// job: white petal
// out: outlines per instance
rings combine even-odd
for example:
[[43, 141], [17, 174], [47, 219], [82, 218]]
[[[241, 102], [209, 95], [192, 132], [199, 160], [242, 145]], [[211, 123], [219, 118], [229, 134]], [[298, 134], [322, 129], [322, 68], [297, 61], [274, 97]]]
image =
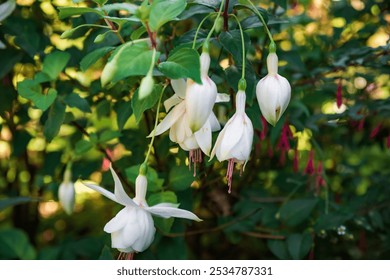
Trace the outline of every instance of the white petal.
[[187, 137], [186, 137], [184, 141], [178, 143], [183, 150], [187, 151], [194, 150], [199, 148], [199, 146], [194, 134], [191, 135], [193, 136]]
[[185, 97], [186, 87], [186, 81], [183, 79], [173, 79], [172, 81], [171, 79], [171, 84], [174, 91], [176, 95], [182, 99], [186, 98]]
[[120, 180], [118, 176], [115, 172], [111, 165], [110, 164], [110, 169], [114, 180], [115, 186], [114, 192], [116, 199], [120, 204], [128, 206], [132, 206], [137, 207], [137, 206], [133, 201], [126, 193]]
[[183, 218], [198, 221], [203, 221], [199, 218], [193, 213], [189, 211], [181, 209], [175, 208], [178, 206], [174, 204], [165, 203], [161, 203], [151, 207], [146, 208], [144, 209], [154, 215], [165, 218], [175, 217], [179, 218]]
[[129, 207], [125, 207], [117, 213], [117, 215], [113, 218], [105, 225], [104, 230], [104, 231], [108, 233], [112, 233], [121, 229], [124, 228], [129, 219], [135, 220], [134, 219], [131, 214], [135, 211], [130, 211], [133, 210]]
[[74, 185], [71, 181], [67, 183], [62, 183], [59, 187], [58, 194], [59, 200], [63, 208], [68, 215], [72, 214], [74, 208], [75, 200], [75, 192]]
[[6, 47], [6, 46], [1, 40], [0, 42], [0, 49], [5, 49]]
[[2, 21], [6, 18], [12, 13], [16, 6], [16, 4], [14, 0], [10, 0], [4, 3], [0, 4], [0, 21]]
[[[175, 106], [165, 117], [156, 128], [155, 132], [155, 136], [159, 135], [163, 133], [169, 129], [184, 113], [185, 111], [185, 103], [183, 102]], [[153, 133], [153, 130], [148, 136], [148, 137], [152, 137]]]
[[222, 161], [231, 158], [230, 153], [231, 155], [231, 150], [234, 148], [239, 141], [241, 139], [244, 128], [243, 119], [244, 121], [243, 116], [242, 114], [237, 114], [236, 112], [228, 122], [226, 125], [226, 128], [223, 139], [221, 140], [219, 153], [217, 153], [217, 157], [219, 161]]
[[114, 194], [107, 190], [97, 185], [85, 182], [82, 182], [84, 185], [98, 192], [111, 200], [120, 204], [117, 200]]
[[231, 151], [230, 156], [239, 162], [244, 162], [248, 160], [249, 159], [252, 148], [253, 136], [253, 126], [250, 119], [245, 115], [245, 124], [243, 124], [244, 129], [241, 137], [239, 141], [236, 145]]
[[175, 94], [169, 98], [168, 99], [164, 101], [164, 106], [167, 113], [173, 106], [174, 106], [178, 104], [182, 101], [184, 100], [181, 98], [176, 94]]
[[230, 96], [227, 94], [223, 93], [219, 93], [217, 94], [216, 103], [227, 102], [231, 101], [230, 100]]
[[208, 121], [206, 121], [205, 125], [199, 130], [193, 134], [195, 134], [195, 136], [196, 140], [200, 148], [203, 152], [205, 154], [209, 157], [212, 143], [212, 139], [210, 122]]
[[267, 76], [260, 80], [257, 85], [256, 90], [256, 94], [260, 109], [264, 117], [271, 125], [275, 126], [277, 121], [276, 114], [276, 110], [278, 106], [278, 101], [279, 97], [278, 96], [279, 86], [277, 81], [275, 77], [268, 74]]
[[140, 252], [141, 252], [147, 249], [153, 241], [155, 232], [155, 229], [153, 220], [151, 214], [146, 211], [143, 210], [145, 209], [140, 209], [137, 214], [138, 230], [138, 238], [133, 242], [132, 247], [135, 251]]
[[220, 124], [215, 114], [213, 113], [215, 112], [211, 112], [210, 117], [209, 115], [208, 122], [210, 123], [211, 131], [214, 132], [220, 130], [221, 128]]

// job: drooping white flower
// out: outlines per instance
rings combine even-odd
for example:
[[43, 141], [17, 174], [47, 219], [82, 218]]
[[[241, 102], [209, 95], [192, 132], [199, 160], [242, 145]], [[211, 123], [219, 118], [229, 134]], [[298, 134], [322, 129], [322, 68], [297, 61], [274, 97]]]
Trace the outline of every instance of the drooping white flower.
[[75, 203], [75, 191], [74, 184], [71, 180], [71, 176], [72, 177], [70, 168], [67, 168], [64, 173], [63, 182], [60, 184], [58, 192], [59, 201], [63, 208], [65, 212], [69, 215], [73, 213], [73, 211]]
[[86, 186], [100, 193], [110, 199], [124, 206], [124, 208], [112, 219], [104, 226], [104, 231], [111, 234], [112, 243], [112, 247], [117, 249], [121, 252], [126, 253], [141, 252], [145, 250], [150, 246], [154, 239], [155, 229], [152, 215], [167, 218], [173, 217], [184, 218], [197, 221], [202, 221], [196, 215], [189, 211], [177, 208], [178, 205], [167, 203], [162, 203], [149, 207], [145, 199], [147, 188], [147, 179], [145, 175], [138, 175], [136, 182], [136, 194], [133, 200], [126, 193], [118, 176], [110, 166], [115, 185], [114, 194], [99, 186], [84, 182]]
[[[16, 7], [16, 3], [15, 0], [9, 0], [1, 4], [0, 5], [0, 22], [2, 21], [9, 16], [13, 12]], [[5, 49], [6, 47], [6, 46], [1, 40], [0, 42], [0, 49]]]
[[[201, 151], [208, 156], [209, 156], [212, 145], [212, 132], [220, 130], [220, 125], [214, 113], [212, 111], [205, 123], [199, 130], [194, 133], [190, 129], [188, 121], [188, 115], [186, 110], [185, 95], [187, 85], [184, 79], [179, 80], [171, 80], [171, 83], [174, 90], [175, 94], [164, 102], [165, 110], [170, 112], [166, 116], [156, 128], [155, 133], [156, 136], [163, 133], [169, 129], [170, 131], [169, 136], [171, 141], [179, 144], [182, 149], [189, 152], [190, 164], [195, 163], [194, 173], [196, 170], [196, 164], [202, 161]], [[216, 102], [227, 102], [231, 98], [226, 94], [217, 94]], [[148, 138], [152, 136], [153, 132], [148, 136]]]
[[267, 62], [268, 74], [258, 82], [256, 89], [256, 94], [260, 109], [264, 117], [271, 125], [275, 126], [277, 122], [285, 111], [289, 103], [291, 96], [291, 87], [287, 79], [282, 76], [278, 74], [278, 58], [275, 52], [271, 52], [267, 57]]
[[245, 113], [245, 106], [246, 96], [244, 90], [238, 90], [236, 97], [236, 112], [228, 121], [225, 126], [219, 134], [214, 147], [211, 153], [211, 160], [215, 155], [220, 162], [228, 159], [228, 168], [226, 177], [228, 181], [229, 193], [231, 192], [232, 176], [234, 165], [234, 163], [238, 163], [242, 165], [242, 171], [249, 159], [253, 140], [253, 126], [251, 121]]
[[217, 88], [215, 84], [208, 75], [208, 72], [210, 64], [210, 56], [207, 52], [203, 52], [200, 57], [201, 72], [201, 76], [202, 84], [198, 84], [190, 79], [188, 80], [187, 85], [185, 97], [185, 104], [187, 115], [187, 119], [189, 127], [194, 133], [202, 128], [208, 119], [211, 113], [217, 98]]

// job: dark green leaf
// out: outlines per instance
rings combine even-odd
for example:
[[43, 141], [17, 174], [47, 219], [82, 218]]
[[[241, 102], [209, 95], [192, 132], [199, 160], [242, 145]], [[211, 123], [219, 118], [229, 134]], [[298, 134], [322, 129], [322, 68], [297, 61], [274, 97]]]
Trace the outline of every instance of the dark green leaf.
[[117, 114], [117, 121], [118, 129], [121, 130], [123, 129], [127, 121], [130, 117], [133, 111], [132, 108], [131, 103], [133, 102], [129, 101], [125, 101], [127, 102], [118, 102], [115, 107], [115, 110]]
[[7, 50], [0, 50], [0, 58], [1, 62], [0, 73], [0, 79], [1, 79], [8, 73], [12, 70], [16, 63], [20, 61], [22, 59], [23, 55], [22, 53], [14, 50], [5, 49]]
[[116, 138], [120, 137], [121, 135], [121, 133], [119, 131], [107, 130], [101, 134], [99, 138], [99, 142], [104, 143]]
[[152, 31], [156, 31], [167, 22], [173, 20], [185, 10], [186, 4], [186, 0], [154, 0], [152, 4], [150, 13], [149, 22], [150, 27]]
[[107, 26], [92, 24], [83, 24], [74, 28], [67, 30], [61, 34], [60, 38], [63, 39], [73, 39], [78, 38], [84, 35], [89, 29], [94, 28], [98, 28], [109, 29], [109, 27]]
[[61, 102], [57, 100], [58, 101], [54, 102], [50, 109], [47, 121], [46, 122], [44, 128], [44, 134], [46, 138], [49, 142], [51, 142], [55, 136], [59, 133], [61, 125], [62, 125], [65, 117], [65, 112], [66, 106]]
[[30, 197], [11, 197], [13, 198], [8, 198], [0, 199], [0, 211], [4, 210], [5, 208], [14, 206], [20, 204], [27, 203], [32, 201], [36, 201], [38, 200]]
[[200, 75], [200, 60], [198, 52], [193, 49], [187, 48], [181, 48], [170, 56], [166, 62], [162, 62], [159, 66], [159, 70], [168, 77], [172, 79], [186, 78], [190, 78], [198, 83], [202, 83]]
[[80, 95], [73, 93], [72, 94], [66, 95], [64, 99], [64, 102], [70, 107], [75, 107], [84, 112], [90, 113], [91, 111], [88, 101], [80, 96]]
[[81, 15], [87, 13], [94, 13], [100, 16], [104, 16], [104, 13], [101, 11], [96, 9], [85, 7], [60, 7], [59, 10], [60, 11], [59, 14], [60, 19], [64, 19], [64, 18], [76, 15]]
[[[153, 52], [146, 43], [140, 43], [134, 44], [130, 42], [119, 47], [115, 51], [111, 56], [109, 61], [104, 68], [102, 73], [101, 80], [103, 86], [107, 85], [110, 82], [115, 83], [120, 80], [129, 76], [146, 75], [149, 70], [152, 60]], [[159, 55], [158, 53], [156, 59]]]
[[315, 226], [316, 231], [335, 229], [340, 226], [344, 224], [348, 220], [352, 219], [353, 215], [352, 213], [345, 214], [335, 213], [329, 213], [331, 214], [326, 214], [321, 216], [318, 220]]
[[169, 176], [170, 186], [171, 186], [173, 190], [178, 191], [190, 188], [191, 184], [194, 180], [193, 174], [189, 171], [187, 167], [183, 166], [173, 166], [170, 171]]
[[75, 154], [80, 155], [88, 151], [93, 148], [93, 144], [91, 142], [84, 139], [78, 141], [75, 146]]
[[108, 246], [104, 246], [101, 253], [99, 257], [99, 260], [112, 260], [114, 259], [110, 249]]
[[26, 234], [22, 230], [18, 229], [4, 229], [0, 231], [0, 255], [2, 259], [16, 259], [14, 258], [25, 260], [32, 260], [36, 258], [36, 252], [34, 248], [30, 243]]
[[49, 89], [46, 94], [42, 93], [42, 91], [41, 86], [37, 83], [35, 81], [26, 79], [18, 84], [18, 93], [23, 97], [30, 100], [34, 103], [36, 107], [44, 111], [49, 108], [56, 98], [57, 96], [57, 91], [54, 89]]
[[316, 199], [298, 199], [289, 201], [281, 207], [280, 212], [280, 219], [288, 226], [296, 226], [308, 219], [312, 211], [319, 201]]
[[70, 54], [66, 52], [56, 51], [54, 51], [46, 56], [43, 63], [43, 67], [42, 71], [54, 80], [57, 78], [57, 77], [65, 67], [67, 64], [70, 58]]
[[268, 240], [267, 245], [271, 252], [278, 258], [283, 260], [290, 259], [290, 255], [289, 257], [287, 246], [285, 241], [281, 240]]
[[302, 259], [308, 254], [312, 246], [313, 242], [311, 235], [309, 233], [306, 233], [302, 234], [293, 234], [288, 236], [287, 241], [287, 245], [288, 251], [294, 260]]
[[155, 85], [152, 93], [147, 96], [147, 97], [140, 99], [139, 99], [138, 95], [139, 93], [138, 88], [132, 98], [132, 104], [131, 102], [133, 112], [136, 119], [136, 122], [139, 123], [142, 118], [143, 112], [153, 107], [157, 102], [160, 96], [161, 91], [162, 89], [161, 85]]

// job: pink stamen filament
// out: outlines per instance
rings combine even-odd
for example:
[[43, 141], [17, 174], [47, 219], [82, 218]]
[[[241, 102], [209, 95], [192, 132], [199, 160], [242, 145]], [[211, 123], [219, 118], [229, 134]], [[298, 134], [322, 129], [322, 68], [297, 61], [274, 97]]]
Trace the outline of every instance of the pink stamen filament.
[[196, 175], [197, 163], [201, 163], [203, 159], [202, 157], [202, 153], [201, 149], [197, 148], [199, 149], [191, 150], [189, 152], [189, 168], [191, 171], [191, 164], [193, 163], [194, 168], [194, 172], [193, 174], [194, 178]]
[[232, 179], [234, 168], [234, 159], [229, 159], [228, 162], [228, 166], [227, 170], [226, 177], [228, 184], [229, 189], [228, 190], [229, 195], [231, 192], [232, 183]]

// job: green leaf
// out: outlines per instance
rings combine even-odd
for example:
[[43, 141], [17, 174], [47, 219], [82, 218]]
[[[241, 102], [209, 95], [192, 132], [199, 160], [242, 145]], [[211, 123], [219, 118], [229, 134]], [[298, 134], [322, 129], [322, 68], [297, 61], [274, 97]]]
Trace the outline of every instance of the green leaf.
[[124, 127], [127, 121], [130, 117], [133, 112], [131, 104], [133, 102], [129, 101], [125, 101], [127, 102], [118, 102], [114, 108], [117, 114], [117, 121], [118, 129], [121, 131]]
[[102, 9], [103, 10], [108, 13], [112, 12], [113, 11], [120, 11], [120, 10], [128, 12], [130, 14], [134, 14], [138, 8], [138, 6], [134, 4], [128, 3], [115, 3], [113, 4], [108, 4], [103, 6]]
[[80, 155], [85, 153], [89, 151], [89, 150], [93, 148], [93, 144], [91, 142], [84, 139], [80, 139], [75, 145], [75, 149], [74, 151], [76, 155]]
[[301, 259], [303, 259], [309, 252], [312, 246], [313, 242], [311, 235], [309, 233], [305, 233], [303, 234], [293, 234], [288, 236], [287, 241], [287, 245], [288, 251], [292, 258], [296, 260]]
[[159, 70], [169, 78], [172, 79], [186, 78], [190, 78], [198, 83], [202, 83], [201, 79], [200, 70], [200, 58], [198, 53], [196, 50], [188, 48], [181, 48], [170, 56], [167, 61], [159, 64]]
[[95, 3], [101, 6], [102, 6], [106, 3], [107, 3], [108, 0], [93, 0]]
[[153, 107], [157, 102], [159, 98], [162, 88], [160, 84], [154, 86], [153, 92], [144, 98], [140, 99], [139, 98], [139, 90], [137, 89], [132, 98], [131, 104], [134, 115], [136, 119], [137, 124], [139, 123], [142, 118], [143, 112]]
[[57, 77], [65, 67], [68, 62], [70, 58], [70, 54], [66, 52], [56, 51], [54, 51], [46, 56], [43, 63], [43, 67], [42, 72], [43, 72], [49, 76], [54, 81]]
[[[244, 3], [240, 4], [242, 3], [239, 3], [235, 5], [234, 6], [235, 9], [248, 9], [250, 10], [256, 15], [254, 7], [253, 8], [250, 4], [249, 6], [246, 1], [240, 1]], [[260, 12], [260, 13], [263, 17], [265, 22], [268, 23], [268, 13], [265, 9], [258, 7], [255, 8]], [[259, 20], [260, 22], [260, 19]]]
[[[242, 48], [241, 35], [239, 30], [231, 30], [233, 31], [222, 32], [219, 37], [219, 39], [222, 45], [232, 56], [237, 65], [242, 65]], [[248, 47], [250, 40], [248, 36], [244, 32], [244, 38], [245, 48], [248, 49]]]
[[99, 141], [100, 143], [104, 143], [116, 138], [120, 137], [121, 135], [122, 134], [118, 131], [108, 130], [105, 130], [99, 137]]
[[22, 52], [14, 50], [15, 49], [9, 49], [1, 50], [0, 48], [0, 58], [1, 62], [0, 73], [0, 79], [2, 79], [5, 75], [11, 71], [17, 62], [21, 61], [23, 54]]
[[4, 229], [0, 231], [0, 255], [2, 259], [14, 259], [16, 258], [24, 260], [32, 260], [36, 258], [36, 252], [34, 248], [30, 243], [26, 234], [22, 230], [18, 229]]
[[140, 27], [132, 32], [131, 35], [131, 40], [136, 40], [140, 38], [146, 31], [147, 33], [147, 29], [143, 26]]
[[[146, 75], [149, 70], [152, 60], [153, 55], [153, 51], [149, 49], [148, 43], [139, 43], [135, 44], [131, 42], [129, 42], [116, 49], [114, 53], [111, 56], [109, 61], [104, 68], [102, 74], [101, 78], [102, 86], [106, 85], [110, 82], [115, 83], [120, 80], [129, 76]], [[159, 56], [159, 53], [156, 54], [156, 60]]]
[[185, 10], [186, 4], [186, 0], [154, 0], [151, 6], [151, 10], [149, 20], [150, 29], [153, 31], [156, 31], [167, 22], [173, 20]]
[[189, 3], [192, 3], [197, 4], [212, 8], [214, 9], [219, 7], [221, 2], [220, 0], [194, 0]]
[[335, 229], [336, 228], [344, 224], [349, 220], [353, 218], [353, 214], [351, 213], [329, 213], [331, 214], [326, 214], [321, 216], [318, 220], [314, 227], [317, 232], [323, 230]]
[[44, 111], [49, 108], [56, 98], [57, 97], [57, 93], [55, 89], [49, 89], [47, 93], [46, 94], [42, 93], [42, 91], [41, 87], [38, 83], [33, 80], [29, 80], [27, 79], [17, 84], [19, 85], [18, 86], [18, 93], [23, 97], [30, 100], [34, 103], [36, 107]]
[[65, 112], [66, 106], [61, 102], [57, 100], [58, 101], [54, 102], [50, 109], [49, 114], [44, 127], [44, 134], [46, 138], [50, 143], [54, 137], [59, 133], [61, 125], [62, 125], [65, 118]]
[[107, 36], [112, 33], [114, 33], [113, 29], [108, 31], [101, 34], [98, 34], [94, 40], [94, 43], [98, 44], [99, 43], [103, 43], [106, 37]]
[[88, 54], [81, 60], [80, 65], [81, 70], [84, 72], [89, 68], [101, 58], [105, 55], [116, 48], [112, 47], [102, 47], [104, 48], [100, 48], [93, 51]]
[[293, 227], [298, 225], [308, 219], [312, 211], [318, 203], [318, 199], [298, 199], [289, 201], [281, 207], [280, 212], [280, 218], [287, 226], [291, 226]]
[[98, 15], [103, 17], [104, 15], [105, 14], [101, 11], [96, 9], [85, 7], [60, 7], [59, 10], [59, 18], [62, 19], [72, 16], [77, 15], [81, 15], [87, 13], [94, 13]]
[[110, 249], [106, 244], [103, 248], [99, 257], [99, 260], [114, 260], [113, 256]]
[[[146, 175], [148, 183], [148, 192], [152, 192], [161, 191], [163, 186], [164, 180], [159, 178], [157, 173], [156, 170], [149, 166], [148, 171]], [[137, 165], [130, 167], [125, 170], [127, 178], [134, 184], [139, 173], [139, 171], [140, 165]]]
[[110, 28], [107, 26], [92, 24], [83, 24], [76, 27], [65, 31], [61, 34], [60, 38], [63, 39], [73, 39], [78, 38], [83, 35], [90, 29], [93, 27], [97, 28], [101, 28], [108, 29]]
[[278, 258], [283, 260], [290, 259], [290, 255], [289, 257], [287, 246], [285, 241], [281, 240], [268, 240], [267, 245], [271, 252]]
[[171, 186], [173, 190], [177, 191], [184, 190], [190, 188], [191, 185], [194, 180], [193, 174], [189, 171], [187, 167], [183, 166], [176, 166], [172, 167], [169, 173], [169, 178], [170, 186]]
[[33, 201], [37, 201], [38, 200], [30, 197], [10, 197], [12, 198], [8, 198], [0, 199], [0, 211], [1, 211], [9, 207], [10, 207], [21, 204], [26, 203]]
[[80, 95], [73, 93], [70, 94], [65, 96], [64, 101], [69, 107], [74, 107], [84, 112], [91, 113], [91, 109], [87, 100], [83, 98]]

